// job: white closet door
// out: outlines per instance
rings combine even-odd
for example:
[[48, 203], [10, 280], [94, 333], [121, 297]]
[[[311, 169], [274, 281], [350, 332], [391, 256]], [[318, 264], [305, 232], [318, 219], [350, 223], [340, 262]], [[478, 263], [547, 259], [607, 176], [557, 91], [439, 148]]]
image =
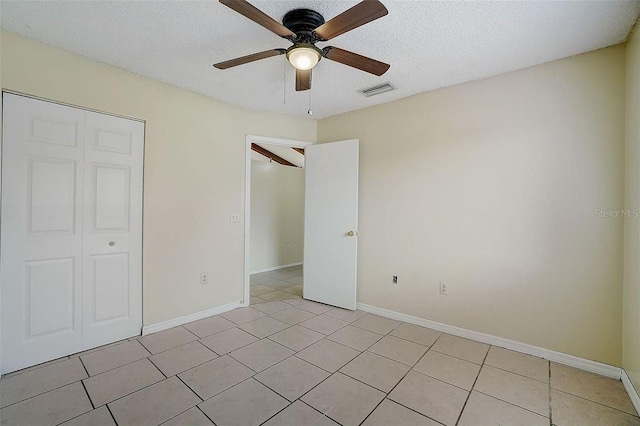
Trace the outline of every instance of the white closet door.
[[83, 324], [84, 330], [83, 345], [86, 349], [140, 334], [142, 325], [142, 178], [144, 123], [91, 112], [86, 112], [85, 125], [84, 178], [84, 305]]
[[5, 93], [3, 107], [2, 197], [1, 244], [1, 371], [5, 373], [139, 334], [142, 326], [142, 178], [144, 123], [86, 111]]
[[0, 235], [2, 239], [1, 264], [2, 374], [82, 350], [82, 210], [84, 123], [84, 111], [9, 94], [3, 94], [2, 215]]

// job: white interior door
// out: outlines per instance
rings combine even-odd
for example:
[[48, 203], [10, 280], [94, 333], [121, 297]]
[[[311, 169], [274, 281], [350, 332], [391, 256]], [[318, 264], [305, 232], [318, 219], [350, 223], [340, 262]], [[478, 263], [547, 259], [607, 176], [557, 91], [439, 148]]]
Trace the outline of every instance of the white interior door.
[[84, 182], [83, 281], [84, 285], [83, 304], [83, 347], [87, 349], [140, 334], [142, 322], [142, 170], [144, 123], [91, 112], [85, 112]]
[[5, 93], [3, 103], [1, 254], [0, 275], [2, 374], [141, 333], [142, 321], [142, 164], [144, 129], [143, 123]]
[[0, 235], [2, 240], [1, 259], [2, 374], [82, 350], [82, 199], [83, 177], [84, 111], [4, 93], [3, 100], [2, 210]]
[[354, 310], [356, 306], [358, 198], [358, 174], [359, 140], [348, 140], [339, 142], [312, 145], [305, 148], [305, 222], [304, 245], [304, 275], [303, 298], [343, 308]]

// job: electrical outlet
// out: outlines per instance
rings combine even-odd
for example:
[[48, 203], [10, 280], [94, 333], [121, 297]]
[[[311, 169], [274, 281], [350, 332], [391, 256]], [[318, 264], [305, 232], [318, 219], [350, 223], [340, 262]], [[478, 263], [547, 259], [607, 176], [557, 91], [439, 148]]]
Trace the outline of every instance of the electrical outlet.
[[285, 246], [285, 250], [289, 250], [291, 246], [291, 243], [286, 243]]
[[441, 283], [439, 284], [440, 290], [440, 294], [445, 295], [449, 294], [448, 293], [447, 284], [443, 283]]
[[398, 284], [398, 276], [394, 275], [393, 275], [392, 279], [392, 283], [394, 284]]
[[230, 216], [230, 222], [232, 223], [236, 223], [240, 222], [240, 213], [238, 212], [232, 212]]
[[208, 274], [207, 272], [202, 272], [201, 275], [200, 280], [200, 284], [202, 285], [206, 285], [209, 283]]

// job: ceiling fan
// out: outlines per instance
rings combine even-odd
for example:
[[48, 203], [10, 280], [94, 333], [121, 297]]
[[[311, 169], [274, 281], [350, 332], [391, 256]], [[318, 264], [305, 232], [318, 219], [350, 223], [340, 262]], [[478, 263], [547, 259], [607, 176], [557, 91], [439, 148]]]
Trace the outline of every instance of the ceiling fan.
[[287, 59], [296, 69], [296, 91], [310, 90], [311, 86], [311, 75], [312, 69], [323, 57], [361, 70], [378, 76], [382, 75], [389, 69], [390, 65], [361, 55], [332, 46], [328, 46], [321, 49], [314, 45], [318, 42], [323, 42], [389, 14], [386, 8], [379, 0], [365, 0], [326, 22], [321, 14], [309, 9], [295, 9], [286, 13], [281, 24], [244, 0], [218, 0], [223, 4], [271, 31], [277, 35], [288, 40], [294, 44], [287, 49], [277, 48], [214, 64], [214, 68], [225, 69], [278, 55], [286, 54]]

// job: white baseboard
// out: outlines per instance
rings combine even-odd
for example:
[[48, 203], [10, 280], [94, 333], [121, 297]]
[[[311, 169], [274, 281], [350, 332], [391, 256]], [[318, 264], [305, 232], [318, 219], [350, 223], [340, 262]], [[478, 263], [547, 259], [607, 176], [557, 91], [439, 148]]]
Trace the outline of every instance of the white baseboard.
[[630, 398], [637, 412], [640, 416], [640, 396], [627, 374], [623, 368], [622, 373], [622, 382], [624, 386], [626, 391]]
[[143, 327], [142, 332], [143, 336], [153, 333], [165, 330], [194, 321], [223, 313], [237, 308], [243, 305], [239, 301], [206, 310], [164, 321], [146, 326]]
[[566, 354], [519, 342], [470, 330], [433, 321], [361, 303], [357, 303], [357, 309], [385, 317], [429, 328], [449, 334], [512, 350], [542, 358], [572, 367], [620, 380], [622, 375], [622, 369], [614, 366]]
[[291, 267], [302, 265], [303, 265], [303, 262], [297, 262], [295, 263], [281, 265], [265, 268], [249, 272], [251, 273], [249, 274], [254, 274], [273, 271], [286, 268]]

